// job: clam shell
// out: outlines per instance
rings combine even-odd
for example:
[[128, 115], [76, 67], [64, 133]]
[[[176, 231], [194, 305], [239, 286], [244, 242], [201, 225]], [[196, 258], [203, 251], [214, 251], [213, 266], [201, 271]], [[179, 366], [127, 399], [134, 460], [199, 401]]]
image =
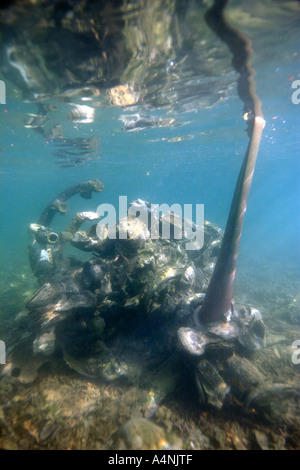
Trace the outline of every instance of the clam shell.
[[232, 356], [226, 364], [226, 372], [229, 380], [234, 384], [234, 388], [241, 393], [247, 393], [254, 388], [263, 382], [265, 379], [264, 375], [247, 359], [236, 356]]
[[45, 283], [41, 288], [37, 290], [34, 294], [26, 303], [26, 307], [31, 310], [32, 309], [47, 305], [54, 301], [54, 300], [58, 298], [58, 292], [56, 288], [56, 287], [49, 283]]
[[220, 375], [213, 365], [207, 360], [203, 358], [197, 365], [195, 373], [196, 384], [198, 389], [201, 401], [205, 400], [205, 402], [214, 406], [219, 409], [222, 407], [226, 396], [229, 392], [230, 388], [225, 382]]
[[240, 329], [236, 322], [232, 321], [227, 321], [229, 322], [212, 322], [207, 325], [205, 325], [205, 332], [210, 336], [229, 341], [236, 339], [240, 334]]
[[211, 340], [206, 336], [200, 332], [190, 328], [186, 327], [180, 327], [177, 333], [179, 342], [182, 349], [190, 354], [194, 356], [202, 356], [204, 353], [207, 346]]
[[248, 326], [245, 326], [242, 330], [240, 335], [238, 338], [238, 342], [244, 347], [249, 350], [256, 350], [263, 349], [266, 345], [266, 336], [265, 327], [262, 321], [254, 317], [251, 321]]

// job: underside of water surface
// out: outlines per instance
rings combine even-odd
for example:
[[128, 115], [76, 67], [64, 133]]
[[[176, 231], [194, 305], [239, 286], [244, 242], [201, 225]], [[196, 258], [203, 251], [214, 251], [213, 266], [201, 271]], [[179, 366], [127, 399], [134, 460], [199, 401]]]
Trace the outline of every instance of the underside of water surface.
[[[0, 4], [0, 148], [1, 161], [0, 328], [0, 449], [197, 450], [300, 449], [300, 394], [299, 151], [299, 94], [300, 80], [299, 43], [300, 6], [298, 1], [270, 0], [263, 2], [234, 0], [224, 9], [227, 24], [252, 43], [249, 59], [266, 123], [262, 135], [239, 248], [229, 319], [203, 324], [198, 319], [217, 262], [234, 191], [249, 139], [246, 116], [238, 87], [240, 74], [233, 59], [233, 49], [210, 27], [206, 12], [216, 2], [203, 0], [66, 1], [28, 0]], [[118, 234], [115, 240], [97, 223], [111, 211], [110, 227]], [[189, 250], [188, 230], [200, 236]], [[204, 219], [202, 224], [195, 206], [204, 204]], [[156, 214], [153, 205], [166, 205], [167, 209]], [[127, 220], [121, 206], [134, 210]], [[157, 237], [151, 230], [157, 221]], [[165, 237], [164, 224], [171, 230]], [[126, 239], [119, 236], [126, 229]]]

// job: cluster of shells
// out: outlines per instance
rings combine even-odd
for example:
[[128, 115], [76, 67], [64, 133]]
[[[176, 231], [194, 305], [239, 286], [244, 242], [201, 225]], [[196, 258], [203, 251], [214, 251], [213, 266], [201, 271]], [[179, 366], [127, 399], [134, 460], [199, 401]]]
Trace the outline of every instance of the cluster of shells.
[[[35, 320], [37, 330], [33, 345], [34, 354], [52, 355], [57, 348], [62, 349], [66, 363], [90, 376], [104, 375], [109, 379], [107, 369], [112, 370], [112, 363], [122, 376], [130, 367], [126, 363], [129, 356], [144, 354], [144, 366], [152, 362], [158, 363], [177, 348], [177, 331], [180, 326], [186, 325], [196, 306], [200, 305], [215, 263], [222, 237], [221, 229], [205, 221], [205, 241], [202, 249], [189, 251], [185, 249], [186, 237], [179, 240], [162, 238], [152, 239], [148, 228], [138, 217], [128, 216], [120, 220], [116, 227], [116, 239], [109, 238], [107, 227], [94, 224], [86, 231], [80, 229], [83, 222], [96, 220], [98, 215], [89, 211], [76, 214], [69, 226], [60, 234], [58, 242], [51, 249], [52, 269], [35, 271], [43, 285], [26, 304]], [[92, 253], [91, 260], [84, 263], [73, 259], [67, 260], [62, 257], [62, 248], [67, 242], [81, 250]], [[127, 239], [120, 239], [118, 234], [126, 231]], [[181, 220], [173, 216], [171, 220], [179, 226]], [[169, 218], [167, 213], [160, 222]], [[143, 203], [137, 200], [136, 205]]]
[[[82, 212], [76, 214], [69, 226], [56, 238], [49, 227], [35, 227], [35, 242], [41, 239], [41, 232], [47, 231], [48, 248], [51, 262], [47, 269], [37, 268], [35, 272], [42, 286], [26, 304], [32, 323], [31, 332], [27, 332], [27, 344], [26, 348], [39, 365], [60, 355], [68, 366], [83, 375], [109, 381], [123, 379], [142, 385], [147, 381], [157, 385], [155, 393], [155, 406], [179, 384], [181, 388], [192, 383], [201, 404], [221, 408], [229, 396], [234, 396], [244, 404], [245, 411], [273, 406], [269, 396], [288, 399], [297, 393], [295, 387], [282, 384], [272, 385], [251, 360], [251, 354], [266, 346], [266, 331], [259, 310], [245, 306], [238, 306], [233, 302], [230, 317], [220, 322], [200, 324], [197, 319], [219, 251], [222, 240], [222, 229], [206, 221], [204, 225], [204, 245], [187, 251], [185, 231], [180, 239], [174, 239], [175, 229], [186, 226], [178, 216], [168, 213], [159, 218], [159, 228], [166, 219], [171, 225], [170, 238], [166, 239], [159, 235], [155, 240], [150, 237], [149, 227], [136, 216], [127, 216], [116, 224], [116, 239], [109, 238], [107, 229], [93, 224], [86, 230], [82, 230], [82, 223], [98, 220], [98, 213]], [[74, 258], [67, 259], [62, 255], [66, 243], [91, 254], [91, 260], [84, 262]], [[132, 205], [150, 207], [149, 203], [138, 200]], [[127, 230], [127, 239], [119, 239], [118, 234]]]

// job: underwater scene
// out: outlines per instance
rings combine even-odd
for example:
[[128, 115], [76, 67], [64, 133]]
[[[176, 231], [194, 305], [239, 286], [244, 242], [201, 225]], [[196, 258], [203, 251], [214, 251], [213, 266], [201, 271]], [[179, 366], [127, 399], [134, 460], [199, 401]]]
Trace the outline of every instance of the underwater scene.
[[0, 285], [0, 450], [74, 450], [191, 452], [201, 450], [300, 450], [300, 86], [300, 2], [295, 0], [107, 0], [20, 0], [0, 2], [0, 198], [1, 202]]

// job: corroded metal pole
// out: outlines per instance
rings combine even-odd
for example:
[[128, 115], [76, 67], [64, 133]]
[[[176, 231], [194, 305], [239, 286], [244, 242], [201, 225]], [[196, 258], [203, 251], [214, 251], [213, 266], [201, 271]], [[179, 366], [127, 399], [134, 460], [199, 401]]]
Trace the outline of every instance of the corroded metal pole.
[[224, 18], [224, 9], [229, 0], [215, 0], [213, 7], [209, 9], [206, 15], [206, 20], [211, 29], [228, 45], [233, 55], [233, 66], [239, 74], [238, 81], [238, 93], [244, 104], [244, 117], [247, 121], [250, 140], [242, 165], [236, 186], [231, 206], [218, 259], [202, 306], [200, 311], [196, 311], [195, 318], [196, 322], [210, 322], [223, 320], [231, 310], [231, 304], [238, 252], [246, 208], [262, 133], [265, 123], [261, 109], [261, 104], [255, 92], [254, 72], [249, 63], [252, 53], [250, 41], [243, 35], [228, 24]]

